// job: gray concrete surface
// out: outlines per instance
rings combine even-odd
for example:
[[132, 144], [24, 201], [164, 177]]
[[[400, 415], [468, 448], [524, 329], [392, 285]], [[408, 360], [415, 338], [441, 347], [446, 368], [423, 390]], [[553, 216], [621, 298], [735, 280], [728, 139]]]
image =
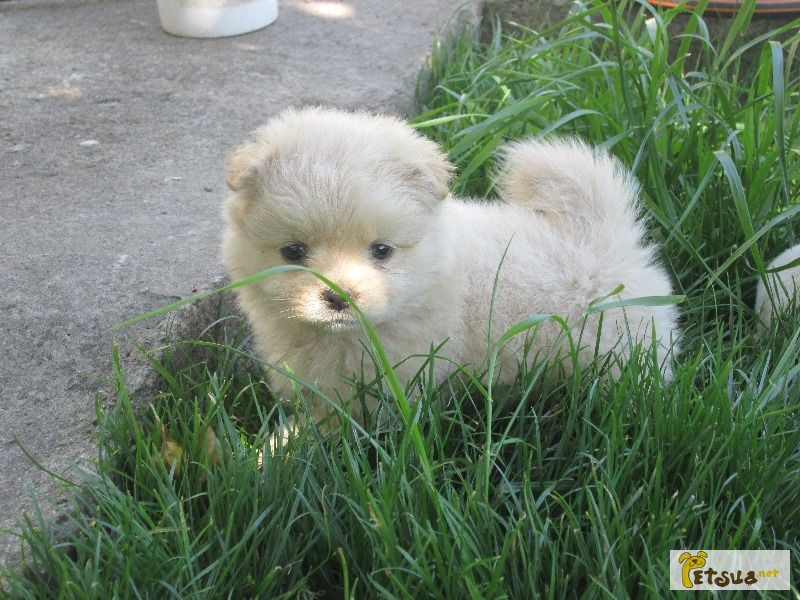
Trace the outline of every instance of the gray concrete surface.
[[[403, 112], [411, 103], [416, 76], [430, 48], [435, 30], [463, 3], [459, 0], [415, 0], [411, 2], [285, 0], [277, 21], [267, 29], [240, 37], [215, 40], [181, 39], [164, 34], [159, 28], [155, 0], [13, 0], [0, 3], [0, 529], [14, 530], [34, 497], [53, 515], [62, 496], [51, 480], [28, 461], [14, 441], [18, 439], [45, 467], [62, 474], [73, 464], [87, 464], [95, 455], [94, 396], [110, 388], [112, 340], [119, 337], [128, 354], [131, 339], [154, 345], [162, 335], [163, 320], [138, 326], [120, 334], [109, 329], [115, 323], [212, 285], [223, 272], [219, 259], [220, 205], [225, 195], [221, 165], [225, 153], [253, 128], [284, 107], [312, 103]], [[0, 536], [0, 557], [15, 556], [16, 538]], [[182, 312], [183, 321], [204, 322], [195, 309]]]

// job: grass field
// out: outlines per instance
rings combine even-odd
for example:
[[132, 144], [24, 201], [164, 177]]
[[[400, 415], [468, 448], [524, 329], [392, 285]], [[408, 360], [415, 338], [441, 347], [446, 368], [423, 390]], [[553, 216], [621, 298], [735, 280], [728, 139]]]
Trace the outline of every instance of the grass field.
[[6, 573], [6, 594], [15, 598], [280, 598], [459, 598], [669, 597], [668, 556], [670, 549], [790, 549], [796, 598], [800, 582], [800, 321], [795, 314], [782, 317], [768, 336], [755, 338], [754, 291], [769, 259], [800, 238], [800, 55], [800, 21], [742, 45], [752, 3], [733, 22], [727, 39], [710, 40], [704, 19], [630, 2], [592, 2], [564, 22], [540, 32], [488, 25], [482, 41], [470, 30], [445, 37], [434, 48], [430, 72], [420, 80], [418, 127], [445, 147], [457, 168], [454, 192], [491, 197], [492, 154], [504, 141], [528, 135], [573, 134], [609, 148], [641, 179], [651, 238], [663, 246], [662, 259], [674, 277], [684, 335], [670, 385], [646, 367], [647, 353], [627, 365], [618, 378], [599, 379], [593, 367], [557, 383], [545, 381], [538, 365], [526, 370], [509, 390], [486, 387], [484, 373], [462, 373], [438, 388], [411, 382], [423, 391], [413, 406], [374, 346], [375, 359], [389, 375], [380, 385], [356, 391], [378, 395], [395, 416], [383, 430], [348, 423], [334, 436], [309, 427], [273, 456], [267, 449], [269, 433], [284, 416], [268, 390], [241, 323], [234, 317], [221, 318], [202, 340], [174, 344], [152, 364], [164, 374], [163, 392], [136, 415], [117, 356], [118, 401], [113, 411], [98, 410], [101, 453], [97, 470], [82, 472], [71, 488], [75, 510], [57, 522], [32, 519], [24, 531], [24, 570]]

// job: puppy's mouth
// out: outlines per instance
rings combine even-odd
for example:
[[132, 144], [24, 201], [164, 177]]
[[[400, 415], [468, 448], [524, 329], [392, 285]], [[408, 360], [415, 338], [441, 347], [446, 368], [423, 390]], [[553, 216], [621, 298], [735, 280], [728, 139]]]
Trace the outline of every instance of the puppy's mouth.
[[355, 314], [350, 310], [344, 311], [325, 311], [320, 318], [315, 324], [325, 329], [332, 331], [347, 331], [359, 328], [359, 321]]
[[359, 320], [355, 313], [349, 308], [342, 310], [333, 310], [323, 307], [317, 306], [310, 310], [308, 308], [301, 310], [295, 312], [295, 317], [304, 322], [313, 329], [328, 332], [343, 332], [356, 330], [360, 329], [360, 325]]

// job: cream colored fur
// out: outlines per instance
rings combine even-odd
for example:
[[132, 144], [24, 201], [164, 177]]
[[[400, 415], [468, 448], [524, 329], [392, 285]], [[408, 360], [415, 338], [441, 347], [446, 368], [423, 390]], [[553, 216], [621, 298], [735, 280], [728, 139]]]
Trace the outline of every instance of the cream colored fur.
[[[316, 108], [286, 111], [272, 120], [229, 158], [226, 179], [234, 191], [225, 204], [224, 259], [232, 278], [239, 279], [286, 262], [279, 251], [286, 242], [304, 242], [310, 251], [306, 264], [346, 289], [374, 325], [392, 361], [427, 352], [432, 344], [446, 342], [440, 354], [462, 365], [481, 366], [489, 348], [489, 314], [494, 280], [506, 248], [507, 254], [500, 269], [491, 328], [492, 343], [513, 324], [533, 314], [552, 313], [565, 317], [581, 340], [581, 360], [588, 363], [594, 355], [600, 315], [581, 320], [589, 303], [624, 284], [623, 298], [672, 294], [670, 279], [656, 261], [656, 249], [643, 241], [644, 228], [638, 216], [638, 184], [613, 157], [575, 140], [525, 141], [508, 146], [498, 184], [503, 202], [468, 201], [447, 195], [450, 167], [438, 146], [396, 118]], [[320, 298], [326, 287], [310, 273], [287, 272], [238, 289], [241, 305], [250, 319], [263, 354], [271, 364], [286, 365], [301, 378], [347, 397], [350, 390], [342, 377], [363, 372], [373, 376], [372, 361], [364, 358], [365, 337], [351, 310], [333, 313]], [[655, 343], [657, 355], [669, 377], [668, 352], [678, 331], [673, 306], [631, 306], [605, 311], [599, 342], [600, 353], [614, 351], [625, 360], [633, 342]], [[533, 352], [568, 354], [560, 326], [547, 321], [533, 337]], [[501, 353], [498, 366], [501, 383], [514, 378], [525, 340], [521, 335]], [[377, 262], [367, 251], [374, 241], [397, 248], [386, 262]], [[413, 377], [422, 359], [405, 362], [397, 371], [401, 379]], [[291, 382], [277, 374], [272, 383], [280, 394], [290, 394]], [[447, 362], [437, 361], [438, 377], [447, 375]]]
[[[767, 275], [771, 292], [771, 297], [763, 281], [759, 281], [757, 288], [756, 302], [755, 306], [756, 312], [760, 319], [759, 328], [759, 333], [763, 334], [770, 329], [773, 316], [776, 312], [783, 311], [798, 302], [798, 291], [800, 291], [800, 264], [786, 269]], [[800, 258], [800, 243], [786, 250], [771, 262], [767, 269], [776, 269], [792, 262]]]

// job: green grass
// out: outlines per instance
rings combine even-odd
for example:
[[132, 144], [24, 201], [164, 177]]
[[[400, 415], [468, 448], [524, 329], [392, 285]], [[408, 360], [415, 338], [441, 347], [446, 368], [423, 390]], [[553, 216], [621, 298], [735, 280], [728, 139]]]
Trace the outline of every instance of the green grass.
[[[755, 340], [754, 293], [767, 260], [798, 239], [797, 201], [800, 190], [800, 114], [799, 21], [743, 47], [740, 39], [749, 15], [739, 17], [726, 40], [711, 41], [701, 17], [673, 23], [679, 11], [654, 12], [638, 3], [600, 3], [541, 33], [520, 29], [479, 42], [471, 30], [442, 41], [434, 50], [429, 80], [422, 81], [418, 127], [445, 146], [457, 168], [456, 192], [491, 196], [492, 153], [505, 141], [527, 135], [574, 134], [611, 149], [642, 181], [651, 234], [686, 301], [680, 305], [685, 335], [671, 385], [646, 366], [646, 352], [625, 366], [617, 379], [598, 379], [594, 367], [557, 382], [546, 380], [538, 363], [523, 372], [511, 389], [487, 389], [481, 374], [461, 373], [436, 388], [424, 368], [414, 383], [420, 400], [408, 407], [404, 388], [390, 378], [357, 394], [376, 394], [395, 416], [381, 431], [347, 422], [341, 432], [328, 436], [309, 426], [273, 457], [267, 449], [269, 433], [284, 416], [268, 391], [239, 321], [222, 319], [203, 340], [175, 344], [163, 359], [151, 359], [164, 376], [163, 392], [137, 415], [115, 355], [119, 397], [113, 411], [98, 410], [101, 452], [97, 471], [82, 471], [72, 489], [75, 509], [56, 523], [34, 517], [23, 531], [25, 569], [6, 573], [6, 594], [13, 598], [212, 597], [399, 597], [404, 598], [667, 597], [669, 549], [790, 549], [796, 597], [800, 578], [800, 321], [795, 314], [781, 319], [767, 339]], [[164, 461], [164, 438], [182, 447], [181, 460]], [[391, 376], [375, 341], [375, 361]], [[208, 444], [209, 427], [219, 441]]]

